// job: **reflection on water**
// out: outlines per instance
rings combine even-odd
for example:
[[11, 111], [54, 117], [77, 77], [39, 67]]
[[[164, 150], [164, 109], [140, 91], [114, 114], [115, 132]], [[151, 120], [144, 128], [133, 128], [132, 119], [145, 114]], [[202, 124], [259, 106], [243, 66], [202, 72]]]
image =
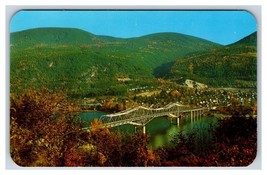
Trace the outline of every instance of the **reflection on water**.
[[[215, 126], [217, 122], [217, 118], [216, 118], [212, 116], [202, 116], [204, 117], [193, 118], [192, 122], [190, 118], [191, 117], [180, 119], [180, 123], [178, 126], [175, 121], [174, 123], [173, 121], [172, 124], [170, 120], [165, 120], [165, 125], [169, 124], [168, 125], [168, 127], [163, 130], [159, 129], [162, 127], [159, 125], [155, 125], [159, 128], [158, 132], [156, 127], [152, 125], [148, 127], [153, 128], [153, 130], [148, 130], [148, 133], [151, 137], [151, 141], [149, 145], [153, 147], [154, 149], [159, 147], [166, 146], [171, 146], [173, 138], [180, 132], [186, 135], [190, 133], [194, 132], [195, 136], [204, 142], [209, 141], [211, 138], [211, 134], [210, 130]], [[155, 118], [153, 122], [157, 123], [161, 123], [162, 122], [161, 118]]]
[[[171, 119], [167, 117], [162, 117], [156, 118], [149, 122], [146, 126], [146, 133], [150, 136], [150, 141], [149, 145], [155, 149], [164, 146], [171, 146], [172, 142], [171, 142], [174, 137], [181, 131], [184, 135], [189, 133], [194, 132], [195, 136], [199, 138], [204, 142], [211, 139], [211, 134], [210, 129], [214, 127], [217, 122], [217, 118], [213, 116], [204, 116], [202, 117], [196, 117], [191, 119], [191, 117], [185, 117], [181, 119], [179, 125], [177, 125], [176, 119]], [[99, 118], [106, 113], [102, 112], [95, 111], [91, 112], [80, 113], [80, 116], [83, 121], [85, 121], [87, 127], [95, 118]], [[114, 131], [120, 131], [124, 133], [129, 133], [133, 134], [136, 132], [142, 132], [142, 128], [131, 125], [124, 125], [117, 127], [111, 129]]]

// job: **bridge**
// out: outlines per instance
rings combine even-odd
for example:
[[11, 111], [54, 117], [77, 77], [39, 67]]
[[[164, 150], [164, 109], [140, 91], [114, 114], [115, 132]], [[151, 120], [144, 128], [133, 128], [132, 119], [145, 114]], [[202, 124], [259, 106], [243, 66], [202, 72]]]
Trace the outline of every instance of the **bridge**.
[[161, 108], [149, 108], [141, 106], [136, 107], [134, 108], [130, 108], [126, 110], [117, 113], [104, 115], [99, 119], [103, 122], [104, 126], [105, 127], [110, 128], [123, 125], [128, 124], [139, 126], [142, 126], [142, 130], [145, 135], [146, 130], [145, 125], [155, 118], [165, 116], [167, 116], [171, 118], [175, 118], [178, 126], [179, 126], [180, 120], [183, 117], [191, 117], [191, 122], [195, 117], [204, 116], [202, 115], [210, 109], [206, 108], [190, 108], [184, 105], [182, 105], [178, 103], [173, 103]]

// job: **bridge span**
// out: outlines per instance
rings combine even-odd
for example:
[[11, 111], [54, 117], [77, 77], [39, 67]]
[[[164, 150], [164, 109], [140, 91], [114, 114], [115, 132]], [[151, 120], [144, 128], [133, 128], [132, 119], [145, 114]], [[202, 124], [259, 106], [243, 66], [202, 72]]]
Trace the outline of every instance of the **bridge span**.
[[178, 103], [173, 103], [161, 108], [149, 108], [141, 106], [136, 107], [134, 108], [130, 108], [126, 110], [117, 113], [104, 115], [99, 119], [103, 122], [104, 126], [105, 127], [110, 128], [127, 124], [130, 124], [138, 126], [142, 126], [142, 130], [145, 135], [146, 130], [145, 125], [155, 118], [165, 116], [172, 118], [176, 118], [176, 122], [179, 127], [180, 119], [183, 117], [191, 117], [191, 122], [194, 117], [204, 116], [202, 115], [210, 109], [206, 108], [190, 108], [184, 105], [182, 105]]

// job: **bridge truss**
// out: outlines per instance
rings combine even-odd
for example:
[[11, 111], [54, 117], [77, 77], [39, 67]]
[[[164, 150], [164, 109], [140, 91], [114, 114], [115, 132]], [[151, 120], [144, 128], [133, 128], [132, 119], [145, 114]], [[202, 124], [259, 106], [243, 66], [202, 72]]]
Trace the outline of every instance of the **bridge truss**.
[[181, 117], [190, 116], [192, 117], [197, 116], [203, 115], [203, 113], [209, 108], [193, 108], [193, 109], [181, 104], [177, 103], [173, 103], [161, 108], [149, 108], [141, 106], [136, 107], [134, 108], [130, 108], [126, 110], [117, 113], [111, 114], [109, 114], [101, 116], [100, 120], [103, 122], [104, 126], [109, 128], [127, 124], [130, 124], [139, 126], [143, 126], [143, 131], [145, 134], [145, 125], [155, 118], [159, 117], [166, 116], [173, 118], [177, 118], [177, 124], [179, 124], [179, 120]]

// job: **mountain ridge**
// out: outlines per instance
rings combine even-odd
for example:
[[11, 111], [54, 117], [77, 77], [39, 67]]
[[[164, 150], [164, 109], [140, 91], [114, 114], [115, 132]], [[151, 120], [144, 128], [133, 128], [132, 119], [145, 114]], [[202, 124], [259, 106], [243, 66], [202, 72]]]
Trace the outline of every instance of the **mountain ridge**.
[[257, 32], [254, 32], [245, 37], [233, 43], [228, 45], [228, 46], [235, 45], [257, 45]]
[[[79, 29], [59, 28], [43, 28], [11, 33], [10, 36], [10, 77], [11, 91], [22, 91], [29, 88], [36, 88], [45, 87], [50, 89], [59, 88], [66, 90], [68, 94], [83, 96], [97, 96], [97, 94], [108, 95], [139, 86], [145, 86], [154, 81], [155, 77], [161, 77], [166, 74], [174, 62], [187, 56], [199, 54], [206, 52], [212, 52], [224, 47], [221, 45], [203, 39], [182, 34], [165, 32], [161, 33], [142, 36], [129, 39], [117, 38], [107, 36], [97, 35]], [[126, 82], [117, 82], [120, 78], [131, 80]]]
[[252, 88], [256, 88], [257, 74], [257, 33], [255, 32], [232, 44], [224, 46], [224, 47], [210, 51], [206, 51], [191, 55], [187, 56], [176, 61], [171, 68], [168, 73], [168, 78], [175, 79], [192, 79], [196, 81], [204, 83], [210, 86], [219, 87], [229, 87]]
[[[61, 38], [64, 33], [65, 37], [72, 32], [76, 33], [80, 31], [80, 34], [75, 36], [77, 41], [81, 43], [90, 44], [90, 40], [84, 40], [84, 39], [92, 37], [93, 38], [98, 38], [97, 42], [121, 41], [138, 40], [149, 40], [153, 39], [160, 40], [166, 40], [166, 36], [170, 36], [172, 37], [167, 37], [169, 40], [174, 39], [178, 37], [183, 37], [181, 38], [187, 39], [188, 37], [192, 38], [206, 42], [213, 43], [219, 46], [220, 44], [201, 38], [180, 33], [170, 32], [162, 32], [149, 34], [136, 37], [126, 38], [115, 37], [106, 35], [96, 35], [87, 31], [81, 29], [75, 28], [71, 28], [51, 27], [46, 27], [42, 28], [34, 28], [16, 32], [12, 32], [11, 35], [12, 40], [9, 42], [13, 43], [16, 39], [16, 35], [21, 35], [21, 34], [25, 35], [23, 39], [36, 39], [36, 34], [41, 35], [39, 36], [38, 37], [39, 41], [46, 41], [48, 40], [43, 37], [47, 36], [51, 37], [57, 37], [57, 34], [60, 34]], [[81, 34], [83, 34], [81, 38], [79, 36]], [[56, 39], [58, 38], [54, 38], [52, 39]], [[74, 41], [76, 40], [72, 40], [72, 42]]]

